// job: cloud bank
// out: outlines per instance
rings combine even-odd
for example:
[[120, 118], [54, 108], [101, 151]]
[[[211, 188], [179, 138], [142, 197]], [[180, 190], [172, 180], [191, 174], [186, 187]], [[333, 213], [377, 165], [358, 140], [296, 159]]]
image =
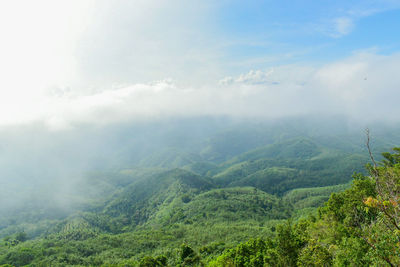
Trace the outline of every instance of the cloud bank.
[[[396, 120], [399, 113], [397, 106], [400, 63], [400, 54], [382, 55], [371, 53], [359, 53], [341, 60], [317, 66], [312, 63], [284, 65], [297, 60], [286, 61], [278, 55], [295, 54], [299, 47], [307, 46], [311, 50], [322, 43], [318, 41], [285, 48], [286, 39], [265, 35], [266, 45], [257, 45], [261, 31], [269, 32], [267, 26], [285, 30], [268, 20], [252, 21], [245, 17], [238, 21], [235, 16], [229, 17], [224, 13], [241, 14], [243, 7], [227, 3], [217, 5], [214, 1], [188, 2], [177, 0], [163, 2], [151, 0], [145, 1], [69, 1], [63, 4], [48, 0], [32, 1], [0, 2], [0, 27], [4, 41], [0, 43], [0, 126], [42, 123], [53, 129], [69, 129], [84, 124], [109, 124], [123, 121], [185, 116], [221, 115], [225, 116], [278, 118], [286, 116], [316, 114], [340, 114], [358, 119], [371, 120], [381, 119]], [[324, 16], [321, 28], [317, 27], [319, 34], [339, 37], [350, 34], [357, 25], [357, 20], [398, 7], [393, 1], [380, 1], [378, 5], [372, 1], [345, 4], [343, 9], [329, 8], [335, 11]], [[305, 25], [310, 26], [322, 21], [317, 12], [310, 12], [319, 16], [305, 16]], [[284, 50], [270, 51], [272, 43], [278, 43]], [[294, 19], [290, 19], [296, 26], [304, 24]], [[247, 36], [240, 36], [240, 26], [246, 26], [242, 30]], [[278, 4], [270, 10], [281, 10]], [[261, 11], [260, 18], [268, 18]], [[318, 7], [322, 15], [325, 8]], [[223, 25], [226, 18], [229, 25]]]
[[253, 70], [235, 77], [225, 77], [213, 84], [194, 86], [186, 86], [169, 79], [152, 82], [118, 86], [105, 90], [84, 94], [65, 89], [55, 88], [38, 97], [26, 112], [15, 114], [16, 118], [12, 122], [5, 114], [0, 119], [0, 125], [42, 122], [52, 129], [66, 129], [83, 124], [105, 124], [133, 120], [145, 120], [158, 118], [212, 115], [220, 115], [238, 117], [255, 117], [276, 118], [288, 116], [316, 114], [334, 115], [338, 114], [361, 120], [386, 120], [397, 121], [400, 107], [397, 102], [400, 97], [400, 53], [386, 56], [367, 53], [360, 53], [343, 60], [317, 67], [294, 65], [279, 66], [268, 70]]

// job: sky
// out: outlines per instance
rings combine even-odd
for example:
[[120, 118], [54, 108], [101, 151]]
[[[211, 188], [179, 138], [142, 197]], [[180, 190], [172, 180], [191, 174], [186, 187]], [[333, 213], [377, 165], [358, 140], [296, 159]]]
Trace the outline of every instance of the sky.
[[382, 120], [398, 121], [400, 92], [400, 0], [322, 1], [295, 0], [291, 1], [213, 1], [209, 0], [195, 1], [172, 0], [168, 1], [142, 0], [131, 1], [81, 0], [58, 1], [50, 0], [24, 1], [20, 0], [10, 1], [0, 0], [0, 127], [43, 123], [51, 130], [70, 129], [82, 124], [106, 124], [136, 119], [143, 120], [171, 116], [224, 115], [242, 117], [260, 117], [275, 118], [313, 114], [340, 114], [359, 120]]

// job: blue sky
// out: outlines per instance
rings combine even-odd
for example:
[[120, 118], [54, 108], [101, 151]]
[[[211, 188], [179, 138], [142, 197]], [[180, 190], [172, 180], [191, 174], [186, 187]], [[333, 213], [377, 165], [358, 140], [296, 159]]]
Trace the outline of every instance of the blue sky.
[[217, 17], [215, 25], [217, 32], [227, 39], [238, 43], [228, 46], [225, 52], [228, 60], [232, 58], [248, 59], [280, 55], [277, 59], [264, 65], [283, 64], [298, 62], [328, 62], [349, 56], [356, 51], [373, 49], [378, 53], [386, 54], [395, 52], [400, 50], [400, 1], [271, 1], [226, 1], [226, 3], [218, 8]]

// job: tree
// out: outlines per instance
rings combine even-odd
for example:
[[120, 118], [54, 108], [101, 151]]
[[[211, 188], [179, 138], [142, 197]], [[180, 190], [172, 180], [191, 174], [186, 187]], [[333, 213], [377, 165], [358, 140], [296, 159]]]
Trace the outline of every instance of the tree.
[[376, 216], [370, 224], [363, 225], [362, 228], [365, 242], [371, 247], [371, 255], [383, 260], [387, 263], [392, 266], [400, 265], [400, 148], [394, 148], [392, 153], [382, 153], [384, 159], [381, 164], [368, 165], [369, 174], [375, 182], [376, 195], [371, 195], [364, 199], [364, 203], [366, 206], [366, 212], [375, 212]]

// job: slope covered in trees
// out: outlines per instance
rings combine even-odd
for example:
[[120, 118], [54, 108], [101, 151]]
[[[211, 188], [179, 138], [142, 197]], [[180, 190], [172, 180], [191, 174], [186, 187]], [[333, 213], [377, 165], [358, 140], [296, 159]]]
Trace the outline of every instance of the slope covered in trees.
[[253, 239], [234, 248], [226, 251], [219, 257], [211, 261], [210, 266], [262, 266], [266, 265], [277, 266], [398, 266], [400, 262], [400, 213], [399, 206], [400, 190], [400, 148], [394, 148], [393, 153], [383, 153], [384, 159], [380, 165], [367, 165], [369, 176], [360, 174], [354, 175], [352, 184], [350, 188], [340, 193], [333, 193], [326, 204], [319, 211], [317, 217], [312, 216], [294, 223], [290, 222], [277, 226], [277, 235], [271, 239]]
[[[119, 266], [197, 266], [202, 265], [215, 266], [399, 266], [400, 222], [399, 198], [400, 176], [400, 148], [395, 148], [393, 153], [383, 153], [384, 159], [379, 165], [367, 165], [369, 175], [359, 174], [354, 175], [351, 185], [332, 186], [323, 188], [298, 189], [290, 191], [282, 199], [251, 187], [213, 189], [211, 183], [185, 171], [170, 171], [164, 176], [158, 174], [153, 177], [155, 183], [162, 177], [173, 187], [166, 190], [175, 192], [167, 195], [172, 199], [165, 201], [163, 189], [158, 196], [148, 203], [154, 206], [154, 200], [164, 200], [162, 207], [151, 214], [145, 223], [131, 230], [113, 234], [101, 224], [102, 220], [107, 223], [108, 219], [94, 213], [83, 213], [68, 219], [58, 224], [54, 232], [36, 240], [27, 240], [26, 233], [21, 232], [4, 238], [0, 251], [0, 262], [21, 266], [26, 264], [51, 265], [98, 265], [105, 264]], [[292, 219], [275, 224], [271, 219], [287, 219], [293, 205], [300, 207], [314, 207], [314, 204], [306, 205], [307, 201], [313, 203], [315, 197], [324, 197], [334, 192], [316, 214], [297, 220]], [[251, 240], [235, 246], [243, 237]], [[163, 186], [150, 185], [155, 191], [159, 191]], [[110, 216], [106, 213], [111, 204], [107, 204], [102, 216]], [[228, 233], [233, 231], [240, 234], [234, 235]], [[232, 238], [227, 243], [227, 237]], [[156, 214], [162, 210], [162, 214]]]
[[[194, 145], [186, 148], [178, 141], [176, 147], [162, 147], [132, 162], [130, 166], [119, 166], [88, 172], [78, 183], [71, 197], [73, 201], [62, 209], [52, 202], [33, 202], [0, 218], [0, 264], [52, 266], [78, 265], [131, 266], [196, 266], [200, 265], [221, 266], [277, 266], [348, 265], [399, 264], [392, 257], [397, 250], [397, 189], [394, 177], [398, 176], [399, 153], [384, 154], [384, 163], [364, 170], [363, 166], [368, 160], [368, 153], [354, 144], [351, 136], [341, 137], [318, 134], [314, 131], [278, 133], [283, 129], [242, 127], [241, 131], [225, 130], [204, 140], [192, 143], [183, 137], [183, 143]], [[397, 138], [377, 142], [381, 149]], [[224, 150], [228, 143], [236, 145], [230, 150]], [[360, 173], [349, 183], [354, 172]]]

